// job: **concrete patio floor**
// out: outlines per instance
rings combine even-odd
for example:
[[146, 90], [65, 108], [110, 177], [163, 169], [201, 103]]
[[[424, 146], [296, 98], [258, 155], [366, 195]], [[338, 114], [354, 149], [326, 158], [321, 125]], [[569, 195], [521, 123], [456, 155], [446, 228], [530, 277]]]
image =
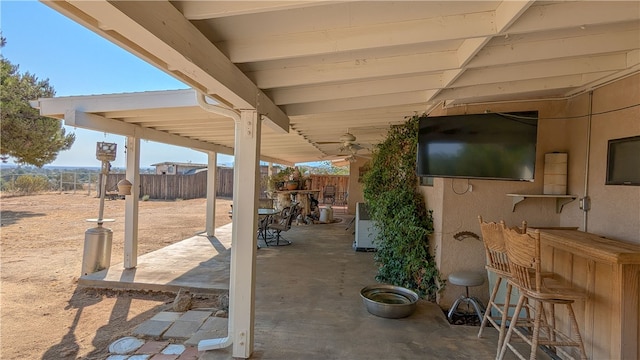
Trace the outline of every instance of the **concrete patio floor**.
[[103, 288], [127, 290], [162, 291], [177, 293], [180, 288], [196, 293], [205, 294], [228, 294], [230, 270], [231, 224], [216, 228], [216, 236], [210, 238], [203, 233], [138, 257], [138, 263], [135, 269], [125, 269], [122, 262], [113, 264], [107, 269], [90, 274], [81, 276], [78, 282], [80, 286], [98, 288]]
[[[375, 283], [374, 253], [356, 252], [352, 249], [353, 227], [346, 229], [352, 216], [336, 214], [343, 221], [338, 223], [294, 226], [283, 235], [293, 243], [288, 246], [268, 247], [261, 241], [257, 256], [255, 343], [252, 359], [469, 359], [495, 359], [498, 332], [491, 327], [486, 330], [482, 339], [477, 338], [478, 327], [449, 325], [439, 305], [420, 300], [415, 313], [405, 319], [386, 319], [369, 314], [363, 304], [359, 294], [361, 288]], [[197, 236], [140, 257], [136, 270], [122, 270], [122, 264], [115, 264], [110, 269], [81, 278], [80, 285], [85, 286], [128, 289], [174, 291], [181, 287], [196, 293], [218, 293], [228, 291], [231, 228], [229, 224], [217, 229], [215, 237]], [[201, 360], [231, 359], [231, 348], [199, 353]], [[538, 359], [549, 359], [546, 355], [539, 351]], [[506, 359], [514, 359], [513, 354], [508, 353]]]

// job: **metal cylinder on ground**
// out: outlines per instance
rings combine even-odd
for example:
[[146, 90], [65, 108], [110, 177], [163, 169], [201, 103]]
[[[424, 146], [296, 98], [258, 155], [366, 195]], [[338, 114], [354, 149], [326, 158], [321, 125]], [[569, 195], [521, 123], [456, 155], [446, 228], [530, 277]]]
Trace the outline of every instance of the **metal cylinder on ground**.
[[85, 233], [82, 268], [82, 276], [86, 275], [108, 268], [110, 264], [112, 241], [113, 234], [111, 229], [105, 228], [98, 224], [98, 227], [87, 229]]

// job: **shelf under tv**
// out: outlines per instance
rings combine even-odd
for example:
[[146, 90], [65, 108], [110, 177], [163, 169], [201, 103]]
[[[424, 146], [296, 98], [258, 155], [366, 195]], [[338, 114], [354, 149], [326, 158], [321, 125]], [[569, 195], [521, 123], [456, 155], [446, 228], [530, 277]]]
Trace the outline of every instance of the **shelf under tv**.
[[577, 198], [577, 195], [572, 195], [536, 194], [506, 194], [507, 196], [512, 197], [512, 212], [514, 212], [517, 204], [523, 201], [527, 198], [552, 198], [556, 199], [556, 213], [561, 213], [563, 206], [573, 201]]

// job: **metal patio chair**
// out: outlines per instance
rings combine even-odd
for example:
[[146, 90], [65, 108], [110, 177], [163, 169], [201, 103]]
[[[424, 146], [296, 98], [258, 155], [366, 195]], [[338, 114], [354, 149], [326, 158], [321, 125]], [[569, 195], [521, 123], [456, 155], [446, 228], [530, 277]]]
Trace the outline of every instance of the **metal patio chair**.
[[290, 245], [291, 241], [284, 239], [280, 234], [289, 230], [293, 221], [298, 215], [299, 212], [297, 206], [298, 205], [294, 205], [284, 208], [281, 213], [280, 220], [276, 222], [267, 225], [267, 229], [273, 231], [275, 234], [275, 238], [271, 239], [266, 242], [268, 246], [273, 245], [277, 246]]

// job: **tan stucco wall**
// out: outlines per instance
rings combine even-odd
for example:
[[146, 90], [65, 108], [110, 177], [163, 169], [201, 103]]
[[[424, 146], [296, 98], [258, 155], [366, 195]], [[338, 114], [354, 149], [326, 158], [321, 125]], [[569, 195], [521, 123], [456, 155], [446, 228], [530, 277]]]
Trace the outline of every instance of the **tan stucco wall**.
[[[593, 94], [593, 112], [591, 128], [591, 148], [589, 160], [588, 193], [591, 199], [591, 210], [587, 215], [587, 231], [631, 242], [640, 243], [640, 186], [605, 185], [607, 150], [608, 140], [632, 136], [640, 135], [640, 74], [595, 90]], [[584, 106], [583, 110], [588, 108], [588, 95], [583, 95], [572, 107]], [[569, 212], [566, 216], [574, 215]], [[584, 178], [581, 185], [584, 186]]]
[[[531, 226], [575, 226], [583, 229], [584, 213], [579, 207], [577, 200], [564, 206], [562, 213], [557, 214], [555, 210], [555, 200], [530, 198], [518, 204], [512, 213], [512, 199], [506, 193], [541, 194], [543, 189], [544, 154], [555, 151], [568, 153], [568, 193], [584, 197], [585, 161], [587, 150], [589, 95], [585, 94], [565, 101], [546, 101], [468, 106], [436, 110], [430, 114], [434, 116], [470, 113], [539, 110], [539, 121], [535, 176], [535, 182], [452, 179], [435, 179], [433, 187], [421, 187], [429, 208], [434, 210], [435, 232], [432, 241], [439, 267], [444, 278], [453, 271], [462, 270], [484, 271], [485, 257], [482, 242], [469, 237], [459, 242], [453, 236], [460, 231], [471, 231], [480, 235], [477, 216], [481, 215], [488, 221], [504, 220], [510, 226], [515, 226], [525, 219]], [[592, 209], [588, 214], [587, 231], [628, 241], [640, 243], [640, 186], [604, 186], [607, 139], [631, 136], [640, 134], [640, 107], [636, 106], [628, 109], [592, 116], [589, 182], [589, 195], [592, 200]], [[593, 91], [593, 113], [601, 113], [638, 104], [640, 100], [640, 74]], [[463, 292], [465, 288], [449, 285], [439, 298], [439, 303], [446, 308]], [[484, 286], [470, 289], [471, 293], [486, 302], [489, 296], [487, 282]]]

